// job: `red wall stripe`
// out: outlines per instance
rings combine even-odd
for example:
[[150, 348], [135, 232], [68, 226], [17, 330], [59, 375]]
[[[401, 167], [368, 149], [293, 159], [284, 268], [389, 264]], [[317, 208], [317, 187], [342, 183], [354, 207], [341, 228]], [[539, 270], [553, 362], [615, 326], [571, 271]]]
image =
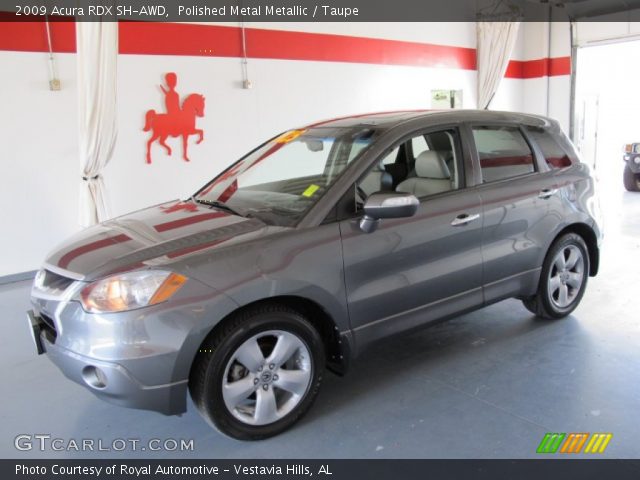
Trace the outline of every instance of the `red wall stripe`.
[[213, 25], [143, 22], [120, 22], [119, 29], [119, 51], [123, 54], [200, 56], [227, 57], [238, 57], [242, 56], [241, 41], [241, 30], [236, 27], [226, 27]]
[[[6, 50], [11, 51], [48, 52], [46, 28], [45, 23], [41, 22], [15, 22], [3, 21], [0, 25], [0, 51]], [[75, 26], [73, 22], [50, 22], [50, 26], [53, 52], [62, 53], [75, 53], [76, 49], [75, 34]]]
[[[435, 66], [472, 70], [476, 68], [475, 49], [440, 45], [339, 35], [247, 28], [246, 35], [248, 53], [251, 58], [321, 61], [398, 65]], [[241, 30], [237, 27], [191, 24], [122, 22], [120, 30], [120, 52], [127, 54], [158, 54], [227, 57], [238, 57], [242, 55], [241, 44]]]
[[469, 70], [476, 70], [476, 49], [459, 47], [349, 36], [255, 29], [247, 34], [247, 41], [251, 48], [251, 56], [262, 58], [326, 61], [394, 65], [441, 67]]
[[510, 78], [525, 79], [552, 76], [569, 75], [571, 72], [571, 60], [569, 56], [563, 57], [546, 58], [524, 61], [511, 60], [504, 77]]
[[[247, 28], [246, 33], [249, 58], [293, 60], [324, 61], [354, 63], [452, 68], [466, 70], [476, 70], [476, 50], [471, 48], [339, 35]], [[241, 57], [241, 28], [212, 25], [145, 22], [120, 22], [119, 35], [120, 54]], [[0, 50], [26, 51], [47, 52], [45, 24], [38, 22], [3, 22], [0, 31]], [[512, 60], [504, 77], [522, 79], [571, 74], [570, 57], [558, 57], [524, 61]], [[51, 22], [53, 51], [63, 53], [75, 52], [75, 35], [73, 22]]]

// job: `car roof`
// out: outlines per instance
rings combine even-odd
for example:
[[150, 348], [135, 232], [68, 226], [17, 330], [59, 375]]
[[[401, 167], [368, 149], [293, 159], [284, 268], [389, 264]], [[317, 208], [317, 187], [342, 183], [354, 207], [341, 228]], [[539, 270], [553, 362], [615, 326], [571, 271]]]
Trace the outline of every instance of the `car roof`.
[[466, 110], [452, 109], [450, 110], [408, 110], [368, 113], [345, 116], [321, 121], [308, 125], [303, 128], [328, 127], [341, 127], [374, 126], [385, 129], [390, 129], [414, 120], [431, 120], [427, 123], [435, 124], [466, 121], [473, 122], [505, 122], [538, 126], [550, 126], [553, 122], [550, 118], [537, 115], [512, 112], [480, 110]]

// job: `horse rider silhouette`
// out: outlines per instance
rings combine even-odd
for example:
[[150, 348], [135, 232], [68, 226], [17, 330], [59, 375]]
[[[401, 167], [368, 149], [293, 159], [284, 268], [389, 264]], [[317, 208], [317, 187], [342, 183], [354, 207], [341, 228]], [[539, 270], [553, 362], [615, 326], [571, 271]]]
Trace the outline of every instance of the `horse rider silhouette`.
[[165, 78], [168, 88], [160, 87], [165, 95], [166, 114], [159, 114], [154, 109], [146, 111], [144, 131], [152, 131], [152, 135], [147, 142], [146, 163], [151, 164], [151, 145], [156, 139], [166, 150], [168, 155], [172, 155], [172, 149], [166, 143], [167, 137], [182, 137], [183, 151], [183, 159], [188, 162], [188, 136], [193, 135], [200, 135], [197, 144], [202, 143], [204, 133], [202, 129], [196, 129], [196, 117], [204, 117], [205, 97], [199, 94], [191, 94], [183, 101], [181, 109], [179, 95], [175, 90], [177, 79], [175, 72], [166, 73]]

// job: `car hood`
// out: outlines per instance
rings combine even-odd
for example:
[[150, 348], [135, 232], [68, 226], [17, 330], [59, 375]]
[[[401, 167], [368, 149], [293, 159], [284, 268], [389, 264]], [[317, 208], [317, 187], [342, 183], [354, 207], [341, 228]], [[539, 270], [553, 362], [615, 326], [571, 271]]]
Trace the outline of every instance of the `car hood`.
[[282, 229], [271, 227], [256, 219], [248, 219], [217, 209], [197, 204], [193, 202], [176, 200], [131, 213], [86, 229], [70, 238], [56, 249], [46, 260], [45, 268], [79, 280], [90, 281], [116, 273], [154, 265], [164, 265], [178, 262], [185, 257], [202, 253], [213, 248], [220, 248], [224, 245], [232, 244]]

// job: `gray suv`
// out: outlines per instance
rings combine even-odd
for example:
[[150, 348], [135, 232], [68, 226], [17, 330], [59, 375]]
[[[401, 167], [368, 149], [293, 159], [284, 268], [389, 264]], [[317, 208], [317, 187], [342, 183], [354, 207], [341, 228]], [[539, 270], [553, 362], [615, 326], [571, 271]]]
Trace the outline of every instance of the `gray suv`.
[[227, 435], [241, 439], [262, 439], [282, 432], [303, 416], [317, 396], [325, 369], [344, 375], [351, 361], [373, 342], [515, 296], [536, 316], [552, 319], [565, 317], [579, 305], [589, 277], [598, 272], [600, 238], [593, 179], [556, 122], [539, 116], [481, 111], [414, 112], [361, 115], [325, 121], [283, 133], [261, 145], [218, 175], [189, 199], [171, 201], [104, 222], [75, 235], [48, 257], [34, 282], [28, 319], [38, 353], [46, 353], [65, 375], [103, 399], [124, 406], [178, 415], [187, 409], [187, 390], [204, 418]]

